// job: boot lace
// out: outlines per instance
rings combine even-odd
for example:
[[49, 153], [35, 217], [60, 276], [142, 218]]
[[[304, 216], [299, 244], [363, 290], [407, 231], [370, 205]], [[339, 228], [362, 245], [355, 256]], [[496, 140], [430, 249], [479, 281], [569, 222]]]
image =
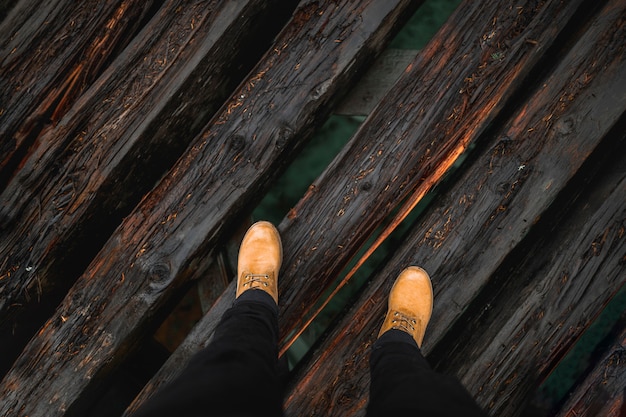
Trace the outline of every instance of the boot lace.
[[392, 324], [394, 325], [391, 327], [400, 330], [402, 330], [411, 334], [413, 334], [415, 331], [416, 320], [403, 314], [400, 312], [395, 311], [393, 315]]
[[245, 274], [244, 279], [243, 287], [249, 287], [249, 288], [253, 287], [253, 284], [258, 283], [254, 286], [262, 286], [266, 287], [269, 286], [269, 280], [270, 278], [268, 274]]

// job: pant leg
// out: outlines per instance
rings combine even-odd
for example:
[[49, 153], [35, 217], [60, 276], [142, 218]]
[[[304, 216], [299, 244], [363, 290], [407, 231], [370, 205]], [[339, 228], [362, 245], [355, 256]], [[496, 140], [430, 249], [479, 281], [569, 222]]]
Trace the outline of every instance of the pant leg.
[[431, 417], [438, 416], [454, 417], [463, 416], [486, 416], [459, 381], [455, 378], [440, 374], [432, 370], [413, 339], [409, 334], [399, 330], [389, 330], [373, 344], [370, 360], [371, 383], [370, 390], [370, 400], [367, 410], [367, 417], [378, 417], [399, 415]]
[[215, 331], [213, 339], [209, 345], [195, 356], [179, 377], [159, 391], [136, 412], [133, 417], [175, 416], [179, 417], [204, 416], [282, 416], [282, 385], [278, 372], [278, 310], [273, 298], [263, 291], [253, 290], [244, 292], [235, 302], [232, 308], [226, 311]]

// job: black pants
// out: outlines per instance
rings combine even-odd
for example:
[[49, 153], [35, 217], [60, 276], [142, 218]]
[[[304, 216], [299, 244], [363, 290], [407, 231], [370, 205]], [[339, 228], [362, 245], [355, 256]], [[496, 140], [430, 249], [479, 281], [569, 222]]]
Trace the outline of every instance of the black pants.
[[[283, 388], [278, 373], [278, 310], [272, 298], [263, 291], [247, 291], [236, 300], [232, 308], [225, 313], [209, 346], [197, 354], [178, 378], [158, 392], [135, 413], [134, 417], [178, 416], [182, 417], [219, 416], [282, 416]], [[367, 410], [368, 417], [405, 415], [426, 416], [481, 416], [485, 415], [460, 383], [454, 378], [441, 375], [431, 370], [411, 336], [399, 330], [389, 330], [373, 344], [370, 362], [371, 372], [370, 400]]]

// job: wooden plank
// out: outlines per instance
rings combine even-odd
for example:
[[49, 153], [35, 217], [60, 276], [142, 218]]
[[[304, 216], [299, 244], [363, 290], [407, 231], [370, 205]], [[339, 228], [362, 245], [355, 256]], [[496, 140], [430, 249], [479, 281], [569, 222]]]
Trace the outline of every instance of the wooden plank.
[[626, 410], [626, 398], [623, 393], [626, 386], [626, 371], [625, 367], [626, 361], [625, 355], [626, 349], [626, 321], [621, 320], [621, 332], [616, 332], [613, 341], [590, 373], [577, 386], [561, 409], [555, 416], [560, 417], [592, 417], [596, 416], [615, 417], [623, 417]]
[[[451, 18], [439, 34], [420, 54], [402, 79], [378, 108], [383, 110], [372, 115], [356, 136], [280, 225], [284, 249], [284, 261], [280, 284], [281, 315], [280, 320], [283, 335], [297, 334], [308, 317], [303, 317], [372, 232], [403, 198], [413, 195], [416, 203], [427, 190], [437, 182], [462, 150], [480, 135], [547, 49], [575, 11], [579, 3], [570, 1], [564, 8], [559, 2], [546, 2], [542, 8], [524, 7], [512, 10], [507, 3], [490, 3], [489, 9], [472, 1], [465, 3]], [[164, 382], [176, 375], [193, 353], [205, 346], [217, 322], [234, 298], [234, 286], [230, 287], [211, 311], [207, 313], [144, 391], [138, 402]], [[500, 61], [493, 61], [492, 56], [505, 41], [510, 48]]]
[[107, 2], [94, 0], [77, 2], [69, 0], [56, 0], [44, 3], [37, 1], [19, 1], [0, 26], [0, 120], [0, 190], [3, 187], [29, 146], [46, 126], [57, 123], [83, 90], [88, 88], [113, 56], [125, 46], [139, 28], [145, 15], [149, 13], [155, 1], [122, 0]]
[[[555, 226], [555, 233], [561, 232], [554, 245], [547, 237], [536, 242], [527, 257], [514, 269], [495, 275], [494, 280], [500, 279], [502, 283], [497, 290], [498, 298], [491, 298], [484, 303], [488, 310], [465, 322], [466, 328], [476, 331], [479, 320], [481, 330], [468, 337], [467, 332], [456, 333], [458, 340], [445, 348], [448, 354], [437, 354], [451, 358], [444, 367], [455, 371], [482, 403], [496, 414], [519, 415], [534, 390], [591, 323], [626, 280], [626, 268], [622, 259], [626, 245], [624, 230], [626, 214], [623, 203], [626, 199], [626, 178], [625, 176], [597, 211], [590, 213], [584, 226], [576, 230], [569, 221]], [[465, 341], [464, 346], [458, 346], [461, 339]], [[459, 363], [461, 357], [465, 363]]]
[[177, 159], [253, 65], [255, 59], [261, 56], [279, 29], [262, 26], [277, 21], [267, 15], [280, 16], [285, 9], [281, 1], [248, 0], [235, 2], [171, 0], [167, 2], [132, 43], [57, 124], [44, 131], [0, 197], [0, 227], [3, 231], [0, 243], [0, 292], [0, 337], [8, 342], [0, 345], [0, 371], [4, 373], [36, 330], [47, 320], [69, 289], [121, 220]]
[[267, 183], [307, 138], [312, 130], [328, 113], [338, 94], [383, 45], [397, 27], [417, 6], [416, 2], [383, 0], [339, 3], [330, 0], [325, 2], [304, 2], [266, 55], [221, 111], [195, 140], [170, 172], [124, 221], [68, 294], [53, 316], [30, 342], [0, 385], [2, 414], [19, 413], [31, 416], [52, 416], [80, 412], [92, 394], [149, 328], [152, 320], [180, 283], [203, 275], [216, 241], [234, 220], [252, 209], [252, 205]]
[[[306, 365], [287, 397], [287, 413], [297, 415], [302, 409], [313, 414], [332, 405], [331, 414], [363, 414], [369, 382], [368, 366], [369, 350], [377, 335], [385, 311], [388, 292], [399, 271], [410, 264], [422, 265], [431, 273], [435, 290], [435, 308], [423, 348], [425, 354], [431, 351], [485, 286], [510, 252], [529, 234], [533, 226], [552, 204], [580, 167], [624, 113], [626, 101], [624, 85], [626, 65], [623, 56], [623, 5], [614, 1], [594, 23], [582, 39], [529, 100], [494, 137], [489, 145], [472, 159], [473, 163], [459, 178], [447, 193], [438, 197], [433, 206], [406, 239], [403, 246], [381, 272], [376, 275], [353, 308], [335, 328]], [[483, 406], [493, 404], [494, 415], [514, 415], [517, 402], [511, 401], [504, 412], [512, 390], [524, 391], [523, 387], [510, 383], [509, 390], [499, 391], [486, 388], [482, 392], [474, 391]], [[600, 276], [610, 281], [603, 293], [606, 298], [611, 284], [625, 276], [616, 267], [614, 250], [606, 256], [611, 260], [607, 275]], [[613, 235], [617, 252], [625, 239]], [[509, 352], [508, 359], [517, 358], [516, 353]], [[485, 331], [482, 327], [475, 330], [475, 334]], [[488, 309], [489, 305], [479, 304], [482, 309]]]

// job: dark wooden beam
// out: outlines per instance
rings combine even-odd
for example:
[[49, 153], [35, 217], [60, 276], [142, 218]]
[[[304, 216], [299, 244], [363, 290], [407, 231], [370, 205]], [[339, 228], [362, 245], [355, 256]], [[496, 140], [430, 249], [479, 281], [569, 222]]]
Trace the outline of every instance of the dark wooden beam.
[[437, 354], [442, 369], [457, 374], [483, 405], [489, 408], [494, 415], [519, 415], [541, 381], [548, 375], [626, 281], [626, 268], [622, 259], [626, 244], [624, 229], [626, 214], [623, 203], [626, 199], [626, 176], [622, 176], [604, 200], [590, 202], [582, 196], [574, 214], [550, 228], [546, 226], [539, 239], [535, 240], [525, 256], [517, 266], [502, 269], [495, 274], [480, 301], [482, 312], [459, 319], [465, 329], [453, 328]]

